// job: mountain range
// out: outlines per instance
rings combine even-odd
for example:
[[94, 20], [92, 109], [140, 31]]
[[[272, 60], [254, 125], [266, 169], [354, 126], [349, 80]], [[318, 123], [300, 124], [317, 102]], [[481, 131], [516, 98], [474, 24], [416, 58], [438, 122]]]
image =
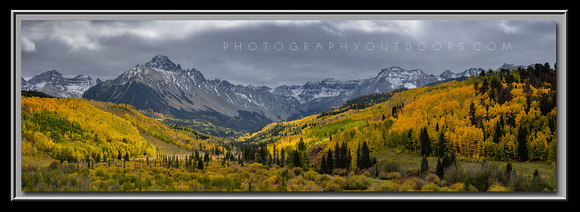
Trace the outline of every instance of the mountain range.
[[51, 96], [64, 98], [67, 97], [81, 97], [84, 92], [93, 86], [100, 83], [102, 81], [99, 79], [94, 79], [88, 76], [80, 75], [73, 77], [68, 77], [64, 76], [56, 70], [50, 70], [35, 76], [28, 80], [28, 81], [21, 77], [21, 90], [30, 91], [40, 91], [47, 94]]
[[[79, 97], [101, 101], [133, 105], [138, 109], [148, 110], [169, 115], [179, 119], [193, 119], [239, 130], [251, 130], [277, 120], [291, 120], [326, 110], [344, 103], [348, 100], [363, 95], [386, 92], [400, 88], [415, 88], [439, 81], [478, 74], [483, 68], [471, 68], [457, 74], [447, 70], [440, 75], [427, 74], [419, 69], [407, 70], [397, 66], [382, 69], [374, 78], [343, 81], [330, 78], [317, 82], [308, 82], [303, 85], [284, 85], [274, 88], [264, 86], [242, 85], [234, 85], [225, 80], [208, 80], [196, 69], [182, 69], [180, 65], [174, 63], [165, 55], [156, 55], [150, 61], [135, 66], [113, 79], [102, 82], [82, 75], [72, 78], [67, 78], [53, 70], [36, 76], [27, 81], [22, 79], [22, 90], [39, 90], [56, 97]], [[504, 68], [513, 65], [503, 64]]]

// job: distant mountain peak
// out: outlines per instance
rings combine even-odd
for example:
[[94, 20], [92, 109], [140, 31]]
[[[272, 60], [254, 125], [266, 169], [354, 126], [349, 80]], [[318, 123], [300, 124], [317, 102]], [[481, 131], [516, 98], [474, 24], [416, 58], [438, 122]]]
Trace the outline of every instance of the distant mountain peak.
[[449, 70], [447, 70], [445, 71], [439, 75], [441, 78], [446, 79], [457, 78], [458, 75], [453, 72]]
[[178, 64], [173, 63], [167, 56], [163, 55], [156, 55], [148, 62], [145, 64], [153, 68], [157, 68], [167, 70], [174, 71], [181, 70], [181, 66]]
[[49, 70], [45, 72], [35, 76], [30, 79], [29, 82], [34, 83], [36, 83], [44, 81], [49, 81], [63, 78], [63, 75], [57, 71], [55, 70]]
[[496, 69], [496, 70], [507, 69], [509, 70], [521, 68], [525, 68], [527, 66], [521, 65], [515, 65], [512, 63], [513, 64], [504, 63], [503, 65]]
[[53, 69], [54, 70], [49, 70], [45, 72], [45, 74], [49, 74], [53, 75], [54, 74], [62, 76], [62, 74], [57, 71]]
[[448, 70], [447, 70], [439, 76], [445, 79], [461, 77], [469, 77], [475, 75], [477, 75], [484, 69], [480, 68], [468, 68], [470, 69], [465, 69], [465, 71], [458, 73], [457, 74]]
[[379, 75], [390, 72], [395, 72], [406, 71], [406, 70], [398, 66], [393, 66], [391, 67], [382, 69], [380, 73], [379, 74]]
[[417, 69], [407, 70], [402, 68], [398, 66], [393, 66], [391, 67], [382, 69], [377, 76], [379, 78], [409, 78], [407, 79], [412, 80], [414, 79], [408, 79], [411, 78], [420, 78], [425, 76], [426, 75], [421, 69]]
[[22, 78], [21, 81], [21, 89], [28, 91], [40, 91], [52, 96], [59, 97], [81, 97], [83, 93], [91, 87], [102, 82], [98, 79], [94, 81], [90, 76], [78, 75], [74, 77], [70, 77], [64, 76], [56, 70], [50, 70], [33, 77], [27, 81]]

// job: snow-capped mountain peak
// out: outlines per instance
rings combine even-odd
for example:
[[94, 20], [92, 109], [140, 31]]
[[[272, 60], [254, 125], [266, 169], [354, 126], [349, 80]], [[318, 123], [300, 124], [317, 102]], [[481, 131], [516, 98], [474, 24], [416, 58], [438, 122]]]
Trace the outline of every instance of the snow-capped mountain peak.
[[480, 73], [483, 69], [481, 68], [471, 68], [464, 70], [465, 71], [459, 73], [455, 73], [449, 70], [447, 70], [440, 74], [439, 77], [443, 79], [449, 79], [463, 77], [469, 77], [475, 75], [479, 75]]
[[470, 69], [466, 69], [464, 72], [460, 73], [460, 75], [458, 76], [465, 77], [469, 77], [475, 75], [477, 75], [482, 71], [484, 70], [481, 68], [468, 68]]
[[394, 66], [392, 67], [386, 68], [381, 70], [377, 76], [377, 78], [405, 78], [409, 80], [413, 80], [426, 76], [426, 75], [423, 71], [419, 69], [407, 70], [402, 68], [398, 66]]
[[54, 81], [59, 80], [63, 78], [63, 76], [62, 74], [55, 70], [50, 70], [35, 76], [31, 78], [28, 82], [32, 84], [34, 84], [42, 82]]
[[64, 76], [56, 70], [50, 70], [33, 77], [27, 81], [22, 78], [21, 81], [21, 90], [32, 91], [40, 91], [45, 93], [51, 96], [60, 97], [81, 97], [84, 92], [93, 86], [101, 82], [99, 79], [95, 80], [88, 76], [78, 75], [74, 77], [70, 77]]
[[178, 64], [173, 63], [167, 56], [163, 55], [156, 55], [148, 62], [144, 65], [147, 65], [153, 68], [157, 68], [170, 71], [174, 71], [181, 70], [181, 66]]
[[445, 71], [439, 75], [441, 78], [446, 79], [457, 78], [458, 76], [458, 75], [449, 70], [447, 70]]
[[196, 116], [207, 113], [218, 113], [232, 117], [240, 116], [240, 111], [259, 114], [272, 120], [286, 119], [291, 116], [300, 113], [282, 97], [273, 93], [270, 88], [263, 86], [251, 86], [233, 85], [227, 81], [218, 79], [206, 80], [202, 73], [193, 68], [184, 70], [163, 55], [157, 55], [144, 64], [139, 64], [126, 71], [116, 78], [105, 82], [85, 92], [83, 98], [120, 103], [130, 104], [140, 109], [152, 109], [153, 111], [182, 116]]
[[[433, 75], [429, 75], [425, 73], [419, 69], [407, 70], [402, 68], [398, 66], [395, 66], [383, 69], [382, 69], [376, 77], [369, 79], [379, 86], [374, 89], [375, 93], [380, 92], [384, 92], [395, 89], [400, 88], [414, 88], [419, 87], [432, 82], [438, 81], [441, 79]], [[388, 90], [384, 89], [388, 87]]]

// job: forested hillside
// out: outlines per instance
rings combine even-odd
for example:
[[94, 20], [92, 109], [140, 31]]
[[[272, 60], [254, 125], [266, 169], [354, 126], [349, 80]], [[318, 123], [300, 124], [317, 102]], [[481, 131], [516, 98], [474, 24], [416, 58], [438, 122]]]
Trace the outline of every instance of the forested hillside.
[[520, 69], [482, 72], [479, 76], [469, 79], [462, 83], [448, 83], [437, 86], [415, 89], [400, 94], [407, 96], [393, 104], [401, 106], [387, 114], [394, 122], [391, 130], [385, 137], [385, 145], [397, 148], [403, 151], [419, 151], [423, 154], [443, 156], [446, 152], [453, 151], [459, 156], [481, 159], [532, 161], [555, 161], [556, 152], [556, 100], [555, 71], [550, 69], [548, 64], [544, 65], [540, 64], [526, 69]]
[[238, 142], [253, 145], [256, 149], [262, 143], [266, 143], [272, 155], [279, 155], [282, 148], [286, 153], [294, 151], [301, 145], [308, 147], [311, 165], [320, 167], [323, 154], [336, 150], [335, 146], [346, 146], [348, 151], [344, 151], [350, 159], [351, 167], [356, 168], [361, 147], [367, 145], [371, 152], [378, 152], [385, 149], [392, 149], [399, 153], [410, 153], [428, 156], [442, 157], [451, 152], [461, 158], [496, 160], [503, 161], [539, 161], [554, 162], [556, 157], [556, 71], [546, 63], [512, 70], [484, 71], [461, 82], [455, 81], [393, 93], [387, 97], [383, 95], [376, 105], [371, 103], [376, 101], [369, 97], [366, 103], [350, 104], [361, 106], [356, 108], [341, 107], [299, 120], [288, 122], [276, 122], [265, 127], [261, 131], [238, 138]]
[[47, 154], [54, 159], [71, 163], [75, 162], [86, 161], [100, 162], [125, 157], [131, 158], [138, 157], [154, 157], [158, 154], [170, 154], [164, 152], [160, 152], [160, 148], [150, 143], [146, 138], [152, 137], [163, 142], [176, 145], [186, 150], [202, 150], [214, 148], [216, 142], [212, 138], [193, 131], [180, 131], [169, 127], [136, 111], [132, 106], [72, 98], [50, 98], [28, 97], [21, 96], [22, 112], [22, 155], [29, 156], [36, 156]]

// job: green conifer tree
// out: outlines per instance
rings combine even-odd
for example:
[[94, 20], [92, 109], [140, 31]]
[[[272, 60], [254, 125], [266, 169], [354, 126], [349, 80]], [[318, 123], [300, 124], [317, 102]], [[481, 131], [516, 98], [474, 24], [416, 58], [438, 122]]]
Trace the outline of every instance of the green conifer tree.
[[293, 165], [296, 167], [301, 167], [301, 160], [300, 155], [298, 150], [294, 150], [293, 157]]
[[327, 166], [329, 173], [331, 173], [335, 167], [334, 162], [334, 158], [333, 153], [331, 149], [329, 149], [327, 155]]
[[201, 170], [205, 169], [204, 168], [204, 164], [203, 160], [198, 160], [197, 168]]
[[436, 175], [441, 179], [443, 179], [444, 171], [444, 165], [440, 157], [437, 161], [436, 168]]
[[527, 140], [527, 136], [528, 132], [526, 128], [521, 125], [520, 126], [518, 130], [518, 157], [519, 161], [528, 161], [528, 157]]
[[445, 132], [446, 131], [442, 130], [439, 135], [438, 151], [438, 155], [439, 157], [443, 157], [445, 154], [447, 150], [446, 147], [446, 141], [447, 143], [445, 136]]
[[421, 167], [420, 169], [421, 173], [425, 173], [427, 172], [429, 168], [428, 165], [428, 161], [426, 157], [426, 155], [423, 155], [422, 161], [421, 163]]
[[298, 150], [303, 151], [307, 150], [306, 149], [306, 148], [303, 137], [300, 137], [300, 139], [298, 145]]
[[360, 165], [359, 163], [357, 163], [359, 168], [364, 169], [366, 169], [372, 166], [372, 162], [370, 156], [370, 150], [365, 140], [361, 148]]
[[429, 137], [428, 132], [426, 127], [423, 127], [421, 130], [420, 134], [421, 150], [421, 154], [424, 155], [428, 156], [430, 155], [432, 151]]
[[321, 166], [320, 168], [320, 172], [323, 174], [329, 173], [328, 170], [327, 162], [326, 160], [326, 156], [322, 156]]

